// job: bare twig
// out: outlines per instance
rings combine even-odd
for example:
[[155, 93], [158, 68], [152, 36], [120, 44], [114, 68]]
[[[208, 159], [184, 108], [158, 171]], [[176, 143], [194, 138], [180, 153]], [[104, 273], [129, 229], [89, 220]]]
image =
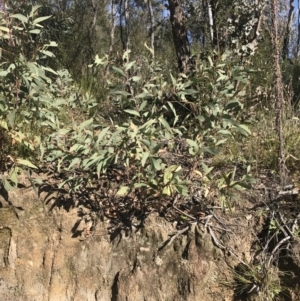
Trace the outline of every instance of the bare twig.
[[225, 250], [226, 249], [224, 245], [221, 243], [220, 242], [216, 237], [213, 231], [209, 225], [208, 224], [207, 228], [209, 232], [209, 233], [211, 236], [214, 244], [219, 248], [223, 250]]
[[173, 207], [174, 209], [184, 215], [190, 218], [191, 219], [196, 220], [196, 218], [184, 212], [178, 208], [174, 206]]
[[220, 220], [214, 213], [212, 210], [207, 211], [212, 215], [213, 215], [213, 216], [222, 227], [226, 230], [229, 228], [227, 227], [226, 226], [223, 222], [220, 221]]
[[276, 246], [271, 253], [271, 255], [269, 259], [268, 264], [267, 266], [270, 267], [270, 265], [275, 253], [284, 242], [288, 241], [291, 237], [292, 236], [287, 236], [289, 237], [286, 237], [279, 242]]
[[179, 196], [177, 194], [176, 197], [174, 199], [172, 206], [175, 210], [188, 217], [193, 220], [196, 220], [196, 218], [186, 213], [179, 209], [180, 208], [175, 207], [175, 205], [178, 200]]
[[172, 244], [172, 243], [175, 239], [177, 237], [181, 234], [182, 234], [189, 230], [189, 226], [188, 226], [184, 228], [183, 229], [178, 231], [177, 233], [173, 235], [166, 246], [168, 246]]

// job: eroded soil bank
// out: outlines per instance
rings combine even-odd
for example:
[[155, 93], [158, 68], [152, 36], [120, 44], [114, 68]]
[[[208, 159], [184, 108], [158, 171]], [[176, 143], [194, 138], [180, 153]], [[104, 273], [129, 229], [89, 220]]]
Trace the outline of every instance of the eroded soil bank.
[[[136, 220], [127, 228], [121, 227], [109, 232], [110, 220], [106, 218], [98, 222], [94, 230], [89, 224], [90, 220], [80, 217], [79, 211], [89, 212], [86, 208], [80, 209], [75, 206], [59, 206], [52, 200], [45, 202], [46, 194], [39, 197], [30, 188], [11, 191], [8, 195], [2, 194], [0, 213], [0, 301], [84, 301], [189, 301], [196, 300], [215, 301], [243, 300], [260, 298], [254, 283], [249, 283], [244, 297], [236, 294], [239, 283], [234, 278], [235, 268], [243, 263], [250, 264], [255, 256], [255, 242], [264, 230], [266, 219], [261, 209], [250, 210], [253, 204], [245, 201], [243, 208], [226, 215], [218, 215], [228, 228], [218, 232], [218, 228], [222, 228], [217, 222], [209, 228], [202, 224], [191, 223], [186, 230], [181, 233], [176, 224], [168, 222], [156, 212], [151, 213], [142, 221]], [[299, 248], [295, 241], [293, 247], [294, 261], [283, 262], [291, 271], [288, 277], [293, 279], [293, 284], [288, 287], [282, 300], [299, 300], [297, 286], [299, 267]], [[205, 222], [213, 222], [213, 215]]]

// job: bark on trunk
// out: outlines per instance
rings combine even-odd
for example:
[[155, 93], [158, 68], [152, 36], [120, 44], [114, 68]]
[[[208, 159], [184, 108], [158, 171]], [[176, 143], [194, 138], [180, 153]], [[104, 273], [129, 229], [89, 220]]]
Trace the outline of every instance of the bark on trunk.
[[116, 28], [115, 17], [116, 13], [115, 8], [115, 0], [112, 0], [111, 3], [111, 23], [110, 38], [109, 55], [110, 56], [112, 55], [114, 44], [115, 26]]
[[209, 1], [207, 2], [208, 10], [209, 25], [210, 35], [211, 43], [213, 46], [214, 42], [214, 19], [213, 14], [211, 1]]
[[93, 14], [89, 30], [89, 46], [90, 60], [92, 60], [94, 56], [93, 38], [94, 29], [97, 21], [97, 7], [99, 2], [96, 0], [92, 0], [91, 3], [92, 12]]
[[184, 16], [180, 0], [168, 0], [170, 13], [170, 19], [172, 30], [173, 40], [176, 52], [179, 70], [184, 73], [188, 73], [190, 69], [190, 47], [187, 35], [187, 31], [184, 22]]
[[155, 54], [154, 49], [154, 15], [152, 5], [152, 0], [148, 0], [148, 6], [150, 17], [150, 46], [152, 50], [152, 56], [154, 59]]
[[300, 8], [299, 4], [300, 6], [300, 1], [298, 0], [298, 13], [297, 11], [298, 15], [298, 30], [297, 45], [297, 58], [299, 54], [300, 38]]
[[129, 29], [129, 11], [128, 0], [124, 0], [125, 19], [126, 33], [126, 49], [124, 50], [128, 51], [129, 49], [130, 42]]
[[294, 4], [294, 0], [290, 0], [290, 5], [289, 9], [288, 18], [285, 31], [283, 43], [282, 54], [282, 58], [285, 59], [288, 57], [289, 51], [289, 45], [291, 32], [292, 26], [293, 13], [295, 8]]
[[280, 40], [278, 32], [278, 0], [272, 0], [271, 4], [272, 16], [272, 39], [274, 58], [275, 80], [275, 94], [276, 98], [275, 102], [276, 124], [276, 129], [279, 141], [279, 156], [278, 161], [281, 184], [284, 185], [286, 184], [287, 172], [285, 161], [285, 148], [283, 128], [283, 111], [284, 99], [283, 92], [282, 75], [280, 65], [280, 46], [279, 42]]

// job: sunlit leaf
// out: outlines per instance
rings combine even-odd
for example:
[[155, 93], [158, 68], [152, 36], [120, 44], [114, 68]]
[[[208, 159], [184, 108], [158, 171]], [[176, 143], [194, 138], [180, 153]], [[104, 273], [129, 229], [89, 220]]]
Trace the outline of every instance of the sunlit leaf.
[[29, 160], [19, 158], [17, 159], [16, 160], [17, 165], [23, 165], [30, 168], [38, 169], [38, 167], [31, 163]]
[[127, 186], [123, 186], [117, 191], [117, 195], [119, 196], [123, 196], [127, 194], [128, 193], [130, 188]]
[[4, 129], [8, 130], [7, 122], [3, 120], [0, 120], [0, 127], [4, 128]]
[[139, 112], [138, 112], [134, 110], [129, 109], [125, 109], [127, 110], [123, 110], [129, 114], [134, 115], [140, 117], [140, 116]]
[[53, 16], [46, 16], [42, 17], [39, 17], [33, 20], [33, 24], [37, 24], [46, 20], [52, 17]]
[[12, 18], [15, 18], [25, 23], [29, 22], [28, 21], [28, 18], [25, 16], [21, 14], [14, 14], [9, 16]]

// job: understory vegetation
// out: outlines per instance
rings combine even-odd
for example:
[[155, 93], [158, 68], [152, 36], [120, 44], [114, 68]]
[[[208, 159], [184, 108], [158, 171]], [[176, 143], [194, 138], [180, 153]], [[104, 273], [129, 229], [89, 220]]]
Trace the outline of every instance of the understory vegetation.
[[[157, 211], [171, 221], [177, 220], [180, 230], [194, 222], [201, 223], [207, 227], [215, 245], [222, 249], [226, 247], [207, 221], [215, 216], [214, 209], [229, 215], [242, 206], [244, 195], [264, 186], [267, 197], [262, 201], [267, 229], [265, 240], [259, 239], [256, 255], [252, 262], [239, 261], [239, 266], [234, 268], [232, 285], [238, 296], [255, 294], [264, 300], [284, 299], [292, 285], [282, 283], [280, 257], [283, 251], [290, 256], [294, 241], [299, 239], [299, 201], [297, 197], [300, 151], [299, 82], [300, 71], [298, 30], [291, 20], [289, 2], [273, 0], [269, 3], [263, 2], [224, 1], [217, 6], [216, 1], [121, 1], [103, 2], [94, 0], [67, 2], [57, 6], [50, 1], [4, 1], [1, 7], [0, 20], [1, 63], [0, 68], [0, 167], [2, 186], [8, 191], [17, 187], [21, 174], [26, 175], [37, 192], [47, 186], [61, 194], [68, 194], [74, 200], [97, 214], [98, 218], [108, 217], [112, 220], [113, 228], [122, 225], [128, 226], [134, 218], [142, 219], [151, 212]], [[278, 14], [276, 7], [283, 9]], [[48, 180], [41, 176], [47, 174]]]

